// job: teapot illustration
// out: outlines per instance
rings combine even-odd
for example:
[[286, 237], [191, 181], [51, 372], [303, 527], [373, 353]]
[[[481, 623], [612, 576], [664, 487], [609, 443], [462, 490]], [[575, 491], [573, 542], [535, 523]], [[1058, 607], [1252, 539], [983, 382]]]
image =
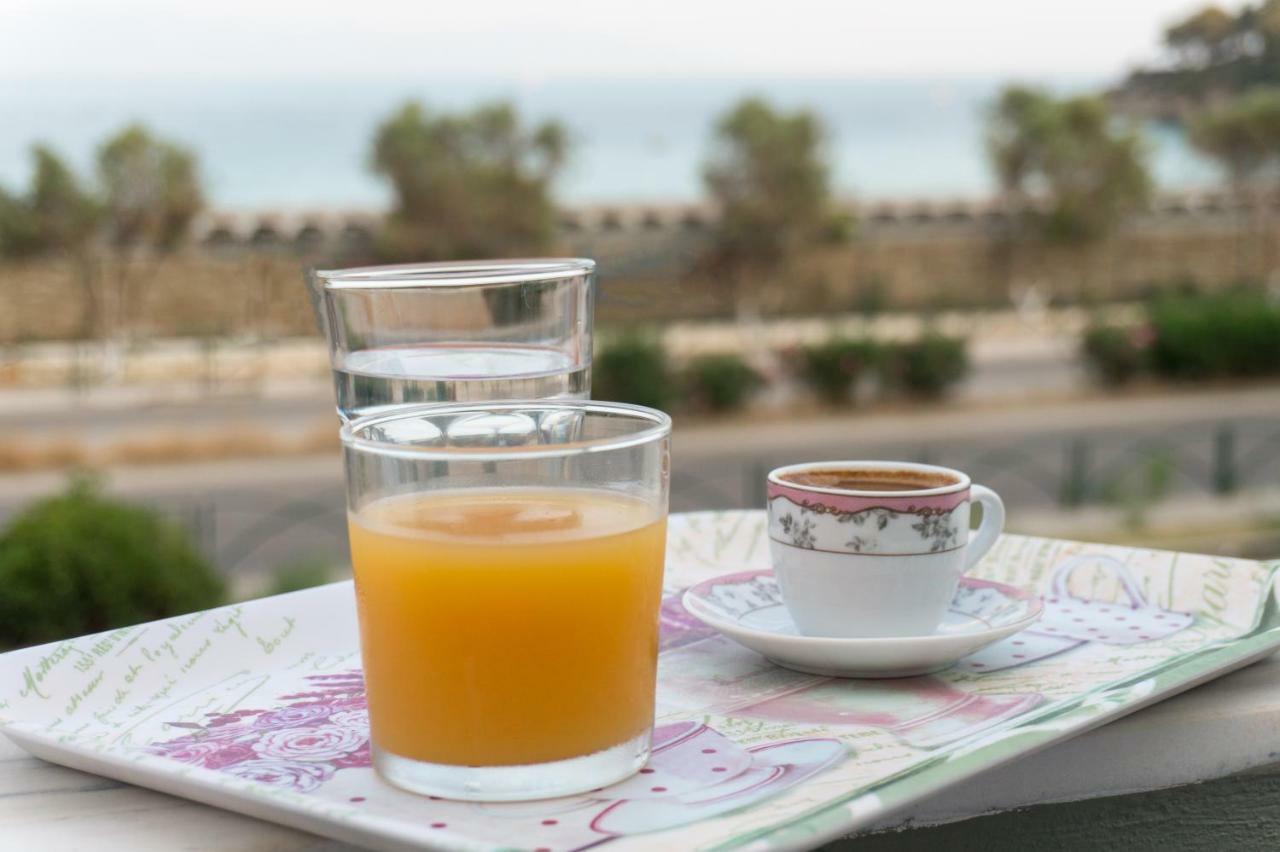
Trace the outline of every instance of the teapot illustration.
[[[1148, 602], [1127, 567], [1114, 557], [1098, 554], [1080, 554], [1067, 559], [1053, 572], [1048, 593], [1043, 596], [1044, 606], [1040, 620], [1030, 628], [978, 651], [958, 663], [960, 669], [982, 673], [1012, 668], [1062, 653], [1092, 642], [1114, 645], [1128, 645], [1165, 638], [1190, 626], [1194, 620], [1194, 614], [1166, 610]], [[1091, 567], [1114, 576], [1125, 598], [1120, 601], [1107, 601], [1071, 595], [1070, 581], [1077, 571]]]
[[475, 805], [485, 818], [504, 820], [504, 833], [517, 832], [530, 839], [531, 846], [560, 850], [580, 850], [606, 842], [615, 837], [659, 831], [684, 825], [745, 807], [775, 795], [842, 761], [849, 751], [840, 741], [827, 738], [807, 738], [744, 748], [706, 725], [688, 721], [656, 726], [650, 761], [640, 773], [613, 786], [579, 797], [516, 805]]
[[804, 722], [834, 726], [874, 727], [889, 732], [911, 748], [933, 749], [977, 734], [1032, 709], [1045, 699], [1038, 693], [980, 695], [969, 693], [939, 678], [927, 676], [894, 680], [832, 680], [736, 709], [736, 715], [782, 722]]

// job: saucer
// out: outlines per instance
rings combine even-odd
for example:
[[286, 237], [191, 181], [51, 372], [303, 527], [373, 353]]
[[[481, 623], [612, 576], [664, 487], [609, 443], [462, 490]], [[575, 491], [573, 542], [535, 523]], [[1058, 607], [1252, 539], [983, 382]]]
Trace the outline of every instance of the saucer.
[[934, 634], [906, 637], [846, 638], [800, 636], [789, 614], [772, 571], [758, 570], [724, 575], [697, 584], [684, 592], [683, 605], [692, 615], [729, 638], [761, 654], [778, 665], [801, 672], [836, 677], [890, 678], [922, 675], [945, 669], [969, 654], [1032, 625], [1041, 614], [1042, 602], [1038, 595], [1002, 583], [963, 577], [943, 623]]

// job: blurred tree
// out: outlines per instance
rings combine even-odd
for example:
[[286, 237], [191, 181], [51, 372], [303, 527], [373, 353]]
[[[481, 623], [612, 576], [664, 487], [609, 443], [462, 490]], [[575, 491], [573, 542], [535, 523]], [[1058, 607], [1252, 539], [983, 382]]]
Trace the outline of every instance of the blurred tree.
[[1260, 3], [1241, 6], [1235, 14], [1215, 5], [1206, 6], [1168, 27], [1164, 34], [1164, 42], [1170, 53], [1169, 59], [1162, 67], [1139, 69], [1132, 73], [1120, 89], [1121, 94], [1136, 94], [1163, 107], [1165, 112], [1181, 115], [1188, 103], [1206, 103], [1227, 94], [1241, 93], [1257, 85], [1280, 84], [1280, 0], [1264, 0]]
[[1226, 173], [1232, 191], [1248, 210], [1254, 238], [1262, 265], [1270, 273], [1276, 266], [1274, 239], [1270, 225], [1272, 205], [1268, 196], [1274, 193], [1280, 173], [1280, 87], [1258, 87], [1230, 101], [1207, 110], [1195, 118], [1190, 125], [1190, 139], [1197, 148], [1220, 163]]
[[1205, 66], [1227, 60], [1233, 55], [1238, 39], [1239, 30], [1235, 17], [1218, 6], [1207, 6], [1165, 29], [1164, 42], [1179, 58], [1180, 64], [1187, 66]]
[[1266, 166], [1280, 163], [1280, 86], [1255, 89], [1231, 101], [1208, 110], [1197, 117], [1190, 126], [1190, 139], [1196, 147], [1220, 163], [1237, 189], [1242, 190], [1255, 180]]
[[1146, 164], [1146, 148], [1140, 136], [1131, 129], [1118, 128], [1104, 99], [1090, 95], [1059, 99], [1043, 90], [1011, 85], [1003, 91], [988, 121], [987, 145], [992, 162], [1003, 191], [1016, 202], [1015, 213], [1048, 241], [1071, 244], [1085, 243], [1106, 237], [1122, 219], [1145, 206], [1153, 186]]
[[98, 186], [86, 186], [54, 152], [43, 144], [32, 147], [33, 169], [30, 187], [24, 196], [0, 190], [0, 255], [12, 257], [57, 254], [74, 254], [93, 246], [104, 227], [107, 245], [120, 250], [139, 246], [166, 251], [177, 246], [204, 203], [194, 156], [184, 148], [151, 135], [145, 128], [134, 124], [109, 139], [98, 149]]
[[85, 187], [66, 164], [48, 146], [36, 145], [32, 149], [33, 168], [30, 187], [25, 196], [15, 196], [0, 190], [0, 258], [24, 258], [38, 256], [60, 256], [68, 260], [82, 295], [81, 314], [81, 336], [91, 336], [98, 324], [101, 297], [97, 287], [96, 264], [93, 255], [101, 220], [101, 205], [91, 191]]
[[166, 251], [174, 248], [186, 234], [193, 219], [203, 207], [203, 196], [195, 157], [190, 151], [172, 142], [157, 138], [141, 125], [131, 125], [109, 139], [99, 148], [97, 162], [109, 242], [118, 249], [145, 248]]
[[17, 257], [61, 253], [75, 255], [85, 250], [91, 242], [100, 219], [100, 207], [89, 191], [84, 188], [69, 167], [49, 148], [39, 145], [32, 147], [33, 171], [30, 189], [24, 198], [0, 191], [0, 256]]
[[[155, 137], [142, 126], [133, 124], [102, 143], [97, 156], [97, 183], [86, 186], [52, 150], [39, 144], [32, 149], [33, 169], [30, 186], [24, 195], [0, 190], [0, 259], [55, 255], [68, 260], [83, 297], [80, 335], [86, 339], [124, 330], [140, 287], [151, 278], [139, 269], [153, 271], [155, 265], [142, 259], [177, 248], [203, 203], [195, 156], [177, 144]], [[102, 263], [107, 252], [117, 255], [113, 264]]]
[[1003, 193], [1009, 225], [995, 246], [1010, 294], [1022, 286], [1017, 273], [1019, 255], [1046, 246], [1068, 247], [1084, 252], [1091, 263], [1081, 265], [1081, 287], [1086, 291], [1103, 272], [1092, 268], [1108, 261], [1109, 238], [1123, 219], [1145, 207], [1153, 187], [1146, 163], [1146, 145], [1134, 130], [1117, 126], [1104, 99], [1094, 96], [1057, 97], [1042, 89], [1012, 86], [1004, 90], [988, 118], [987, 149]]
[[549, 248], [554, 235], [554, 207], [550, 188], [565, 164], [568, 147], [567, 134], [561, 125], [551, 121], [532, 128], [525, 127], [511, 104], [495, 103], [461, 114], [432, 114], [419, 102], [406, 103], [378, 128], [369, 161], [374, 172], [390, 180], [396, 201], [381, 238], [381, 253], [389, 259], [423, 260], [537, 254]]
[[27, 253], [35, 238], [31, 224], [31, 220], [25, 200], [0, 187], [0, 259], [19, 257]]
[[720, 213], [706, 265], [726, 291], [735, 309], [742, 310], [747, 286], [761, 286], [800, 250], [825, 238], [839, 238], [846, 225], [831, 214], [829, 168], [824, 149], [825, 130], [818, 118], [807, 110], [784, 114], [757, 97], [740, 102], [717, 122], [713, 151], [703, 170], [704, 183]]

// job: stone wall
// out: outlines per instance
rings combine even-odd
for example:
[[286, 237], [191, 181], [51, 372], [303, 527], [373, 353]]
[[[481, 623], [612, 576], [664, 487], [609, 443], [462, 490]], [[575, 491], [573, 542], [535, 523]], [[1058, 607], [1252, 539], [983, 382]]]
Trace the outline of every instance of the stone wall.
[[[1244, 279], [1271, 280], [1280, 261], [1277, 238], [1280, 210], [1241, 210], [1222, 195], [1164, 197], [1149, 214], [1137, 218], [1107, 243], [1084, 250], [1009, 250], [1002, 236], [1008, 226], [998, 208], [980, 204], [924, 202], [861, 206], [856, 236], [848, 242], [813, 250], [782, 273], [752, 282], [749, 306], [766, 314], [817, 314], [887, 308], [934, 310], [974, 306], [1005, 306], [1031, 291], [1039, 299], [1060, 302], [1133, 298], [1184, 279], [1211, 287]], [[192, 245], [174, 257], [129, 262], [99, 260], [88, 266], [59, 259], [0, 266], [0, 344], [78, 337], [258, 336], [272, 338], [315, 333], [301, 277], [305, 267], [366, 259], [378, 218], [367, 213], [213, 216], [202, 218]], [[713, 216], [706, 208], [673, 206], [657, 208], [594, 208], [562, 214], [558, 251], [599, 260], [602, 289], [598, 317], [604, 323], [732, 315], [731, 295], [694, 270], [708, 243]]]

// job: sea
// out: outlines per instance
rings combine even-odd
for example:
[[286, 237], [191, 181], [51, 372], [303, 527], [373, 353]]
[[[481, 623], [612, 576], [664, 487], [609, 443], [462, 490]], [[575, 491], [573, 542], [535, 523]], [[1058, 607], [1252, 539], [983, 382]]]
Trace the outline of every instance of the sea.
[[[711, 148], [715, 121], [740, 98], [756, 94], [785, 109], [811, 109], [828, 128], [827, 147], [836, 191], [843, 196], [877, 199], [981, 197], [994, 187], [983, 144], [983, 120], [1006, 79], [990, 77], [803, 79], [662, 76], [614, 79], [398, 79], [350, 77], [331, 78], [247, 79], [224, 78], [68, 79], [0, 79], [0, 186], [20, 191], [30, 174], [29, 147], [38, 142], [49, 144], [87, 174], [99, 142], [128, 122], [139, 121], [197, 152], [210, 204], [226, 210], [379, 208], [388, 202], [389, 188], [367, 167], [371, 142], [378, 123], [407, 99], [418, 99], [431, 110], [455, 111], [493, 100], [511, 100], [529, 121], [554, 119], [566, 125], [573, 141], [570, 162], [556, 187], [557, 196], [567, 204], [686, 202], [702, 197], [701, 168]], [[1218, 170], [1190, 147], [1177, 127], [1152, 123], [1145, 126], [1156, 180], [1165, 188], [1190, 188], [1215, 183]], [[1106, 80], [1067, 77], [1023, 80], [1065, 93], [1100, 89]]]

